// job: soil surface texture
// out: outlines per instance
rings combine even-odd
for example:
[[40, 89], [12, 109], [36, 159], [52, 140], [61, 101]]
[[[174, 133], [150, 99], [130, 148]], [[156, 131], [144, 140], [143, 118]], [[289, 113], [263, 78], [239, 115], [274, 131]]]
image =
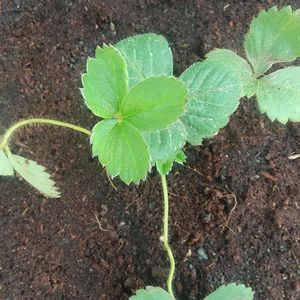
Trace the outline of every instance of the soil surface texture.
[[[14, 178], [0, 178], [0, 299], [85, 299], [118, 300], [128, 299], [137, 289], [149, 285], [165, 287], [168, 262], [159, 239], [162, 233], [162, 194], [159, 174], [153, 171], [145, 182], [138, 186], [127, 186], [115, 178], [114, 188], [96, 159], [92, 159], [88, 137], [65, 129], [45, 126], [33, 126], [20, 130], [11, 144], [13, 150], [44, 165], [53, 176], [62, 191], [62, 199], [54, 200], [45, 198], [24, 182]], [[289, 123], [285, 126], [270, 121], [258, 112], [255, 99], [242, 99], [240, 107], [231, 118], [229, 125], [216, 136], [197, 147], [186, 146], [187, 162], [185, 166], [176, 166], [168, 178], [170, 194], [170, 240], [177, 264], [174, 289], [179, 300], [202, 299], [210, 292], [222, 284], [232, 282], [243, 283], [254, 288], [256, 300], [300, 300], [299, 239], [300, 159], [289, 160], [290, 153], [300, 153], [300, 125]], [[0, 0], [0, 132], [21, 118], [49, 117], [77, 124], [90, 129], [98, 121], [85, 106], [79, 90], [87, 56], [93, 56], [97, 45], [113, 43], [136, 33], [154, 32], [164, 35], [170, 43], [173, 52], [175, 74], [179, 75], [191, 64], [204, 58], [205, 54], [215, 48], [228, 48], [243, 56], [243, 37], [253, 16], [263, 9], [276, 5], [280, 7], [288, 4], [300, 9], [300, 1], [265, 1], [151, 0], [106, 1], [63, 0], [33, 1]]]

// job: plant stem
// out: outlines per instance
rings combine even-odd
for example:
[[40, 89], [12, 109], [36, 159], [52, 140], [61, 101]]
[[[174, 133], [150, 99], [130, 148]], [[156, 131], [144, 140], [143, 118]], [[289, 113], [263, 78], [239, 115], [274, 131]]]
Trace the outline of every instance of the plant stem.
[[163, 229], [163, 239], [164, 247], [167, 253], [169, 258], [170, 266], [169, 273], [167, 281], [167, 289], [170, 294], [174, 297], [173, 291], [172, 288], [172, 283], [175, 271], [175, 262], [173, 254], [168, 241], [168, 232], [169, 212], [169, 206], [168, 189], [167, 185], [166, 176], [165, 175], [161, 175], [162, 185], [163, 188], [164, 206]]
[[9, 128], [8, 129], [1, 140], [0, 149], [4, 149], [7, 145], [9, 141], [9, 140], [15, 131], [22, 127], [33, 124], [47, 124], [68, 128], [85, 134], [90, 136], [92, 132], [88, 130], [79, 126], [64, 122], [51, 119], [39, 118], [30, 118], [32, 119], [28, 119], [20, 121], [16, 123]]

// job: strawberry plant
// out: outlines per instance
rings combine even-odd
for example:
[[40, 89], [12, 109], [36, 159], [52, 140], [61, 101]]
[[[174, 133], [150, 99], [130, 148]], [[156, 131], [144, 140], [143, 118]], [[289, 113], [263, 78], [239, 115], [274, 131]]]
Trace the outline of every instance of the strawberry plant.
[[[175, 261], [168, 240], [168, 228], [169, 204], [166, 175], [170, 172], [175, 162], [182, 164], [186, 161], [183, 148], [187, 142], [193, 145], [200, 145], [204, 139], [212, 137], [228, 123], [230, 115], [237, 109], [240, 98], [256, 96], [259, 110], [272, 120], [277, 120], [284, 124], [289, 120], [300, 121], [300, 67], [289, 66], [271, 73], [270, 68], [277, 63], [290, 63], [300, 56], [300, 10], [293, 11], [289, 6], [279, 10], [275, 7], [261, 13], [252, 21], [244, 42], [247, 60], [227, 49], [216, 49], [207, 54], [206, 59], [191, 66], [177, 78], [173, 76], [173, 62], [172, 53], [164, 37], [151, 33], [129, 37], [112, 46], [105, 45], [96, 49], [95, 57], [87, 59], [87, 72], [83, 74], [81, 91], [86, 105], [92, 113], [99, 117], [99, 122], [90, 130], [68, 123], [50, 119], [35, 118], [19, 121], [8, 129], [0, 139], [0, 176], [11, 176], [17, 173], [38, 190], [48, 197], [57, 198], [60, 194], [45, 168], [33, 161], [12, 153], [10, 149], [10, 144], [13, 134], [24, 126], [32, 124], [45, 124], [64, 127], [86, 134], [90, 137], [93, 156], [98, 157], [100, 163], [111, 177], [119, 176], [125, 184], [138, 183], [145, 178], [152, 167], [156, 167], [161, 177], [164, 203], [163, 232], [163, 242], [170, 261], [170, 268], [166, 286], [168, 292], [158, 288], [149, 288], [137, 291], [137, 295], [130, 298], [135, 300], [150, 299], [174, 299], [172, 285], [175, 269]], [[242, 285], [229, 284], [218, 289], [205, 300], [226, 299], [253, 299], [253, 292]]]

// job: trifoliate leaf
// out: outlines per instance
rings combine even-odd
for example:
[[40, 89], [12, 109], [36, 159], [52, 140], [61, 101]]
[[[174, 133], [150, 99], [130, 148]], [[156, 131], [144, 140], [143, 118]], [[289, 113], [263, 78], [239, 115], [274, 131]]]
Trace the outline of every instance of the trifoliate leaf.
[[260, 12], [258, 16], [254, 18], [250, 25], [250, 28], [246, 36], [244, 45], [247, 56], [252, 65], [256, 75], [260, 75], [264, 73], [276, 62], [287, 62], [295, 60], [296, 58], [300, 56], [300, 10], [292, 11], [291, 7], [288, 6], [278, 10], [275, 6], [267, 11]]
[[188, 134], [187, 139], [192, 145], [200, 144], [204, 138], [208, 138], [217, 134], [219, 130], [227, 124], [229, 120], [229, 116], [235, 111], [239, 103], [239, 99], [241, 94], [241, 83], [240, 78], [226, 68], [223, 64], [213, 61], [206, 60], [203, 62], [194, 64], [185, 71], [179, 78], [186, 83], [188, 88], [188, 101], [186, 110], [181, 119], [185, 126]]
[[109, 174], [113, 177], [119, 175], [124, 182], [128, 184], [132, 182], [138, 183], [138, 182], [146, 177], [146, 175], [150, 168], [150, 160], [146, 144], [138, 131], [126, 121], [118, 122], [115, 120], [104, 120], [96, 124], [92, 131], [91, 140], [93, 147], [92, 146], [93, 155], [97, 155], [101, 164], [106, 167]]
[[254, 296], [254, 293], [251, 288], [246, 288], [245, 285], [236, 285], [235, 283], [231, 283], [231, 284], [221, 286], [211, 294], [204, 298], [204, 300], [252, 300]]
[[158, 287], [147, 287], [145, 291], [145, 289], [140, 289], [136, 291], [136, 295], [130, 297], [129, 300], [176, 300], [171, 295], [164, 290]]
[[14, 171], [12, 166], [5, 153], [3, 152], [5, 151], [0, 150], [0, 176], [12, 176], [14, 175]]
[[149, 131], [165, 129], [171, 124], [176, 121], [179, 116], [183, 113], [185, 107], [187, 91], [183, 83], [174, 77], [164, 76], [158, 76], [145, 79], [132, 88], [122, 101], [120, 110], [123, 117], [126, 121], [141, 131]]
[[222, 64], [232, 72], [238, 76], [239, 76], [242, 84], [241, 97], [245, 96], [250, 97], [256, 93], [257, 83], [250, 66], [246, 60], [236, 54], [232, 51], [225, 49], [217, 49], [208, 53], [207, 56], [208, 60], [218, 62]]
[[173, 60], [172, 53], [167, 41], [163, 36], [152, 33], [148, 33], [146, 34], [138, 35], [124, 39], [116, 44], [115, 47], [119, 50], [126, 61], [129, 79], [129, 86], [130, 88], [147, 78], [160, 75], [173, 75]]
[[45, 167], [36, 163], [35, 161], [30, 160], [18, 155], [10, 154], [12, 153], [7, 153], [10, 162], [16, 172], [25, 180], [44, 195], [51, 198], [60, 198], [60, 193], [55, 185], [55, 182], [51, 179], [49, 174], [45, 171]]
[[168, 173], [172, 170], [174, 162], [176, 162], [180, 164], [182, 164], [185, 162], [186, 158], [186, 157], [183, 151], [180, 150], [177, 154], [168, 160], [166, 161], [162, 161], [158, 160], [156, 163], [156, 165], [158, 172], [162, 175], [168, 175]]
[[259, 80], [257, 98], [259, 108], [262, 113], [266, 113], [269, 118], [273, 121], [276, 119], [280, 122], [284, 124], [289, 120], [294, 121], [300, 121], [300, 67], [288, 67], [265, 76]]
[[186, 138], [187, 134], [184, 124], [179, 120], [177, 121], [164, 130], [158, 131], [154, 131], [144, 132], [143, 135], [145, 141], [148, 146], [152, 164], [159, 160], [164, 162], [170, 159], [183, 147], [186, 142]]
[[83, 89], [81, 89], [86, 104], [91, 111], [96, 115], [105, 118], [111, 118], [115, 116], [119, 109], [119, 105], [124, 96], [127, 94], [128, 89], [126, 65], [124, 59], [118, 51], [112, 47], [105, 46], [102, 48], [97, 48], [96, 53], [96, 58], [89, 58], [87, 61], [87, 73], [82, 76]]

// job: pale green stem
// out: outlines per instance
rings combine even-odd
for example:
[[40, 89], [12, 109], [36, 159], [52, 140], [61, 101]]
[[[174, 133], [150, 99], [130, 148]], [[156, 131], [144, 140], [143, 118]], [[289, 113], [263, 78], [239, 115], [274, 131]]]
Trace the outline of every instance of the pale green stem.
[[8, 144], [11, 137], [14, 133], [16, 131], [20, 128], [28, 125], [35, 124], [47, 124], [68, 128], [85, 134], [90, 136], [92, 132], [88, 130], [79, 126], [64, 122], [51, 119], [37, 118], [30, 118], [32, 119], [28, 119], [20, 121], [11, 126], [5, 133], [1, 141], [0, 148], [0, 149], [4, 149]]
[[167, 185], [166, 176], [165, 175], [161, 175], [162, 185], [163, 188], [164, 206], [163, 229], [163, 237], [164, 247], [167, 253], [169, 258], [170, 266], [169, 273], [167, 281], [167, 289], [170, 294], [174, 297], [173, 291], [172, 288], [172, 283], [175, 271], [175, 262], [173, 254], [168, 241], [168, 232], [169, 212], [169, 206], [168, 189]]

